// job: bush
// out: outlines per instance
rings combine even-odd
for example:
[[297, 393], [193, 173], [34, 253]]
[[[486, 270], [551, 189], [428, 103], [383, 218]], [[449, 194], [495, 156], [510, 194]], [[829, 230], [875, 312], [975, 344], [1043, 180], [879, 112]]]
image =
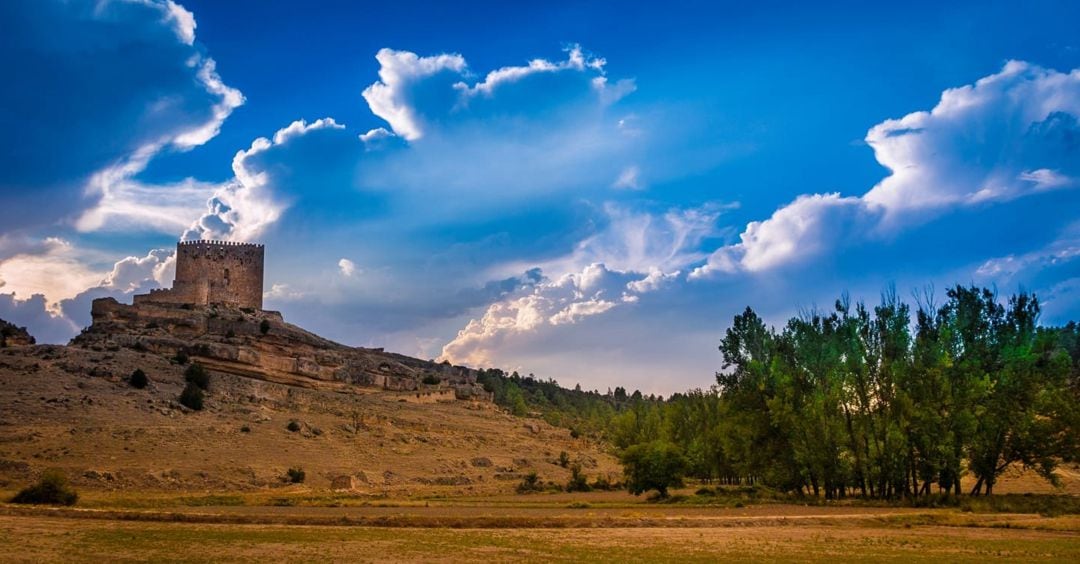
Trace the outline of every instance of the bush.
[[422, 379], [422, 383], [426, 385], [437, 385], [442, 381], [438, 377], [432, 374], [428, 374]]
[[148, 378], [144, 371], [140, 369], [134, 370], [129, 379], [129, 384], [136, 389], [142, 389], [146, 388], [149, 382]]
[[259, 328], [261, 333], [265, 335], [269, 332], [270, 328], [270, 324], [268, 320], [264, 319], [260, 322]]
[[293, 432], [298, 432], [301, 430], [301, 426], [299, 422], [295, 420], [290, 420], [286, 427], [288, 431]]
[[240, 429], [240, 432], [245, 433], [249, 433], [251, 432], [251, 428], [247, 425], [243, 425]]
[[522, 482], [517, 486], [516, 490], [520, 494], [542, 491], [543, 487], [536, 472], [531, 472], [523, 477]]
[[306, 475], [303, 469], [299, 467], [289, 468], [286, 474], [286, 479], [291, 483], [302, 483], [305, 481]]
[[67, 480], [59, 470], [48, 470], [42, 474], [38, 482], [20, 491], [10, 501], [11, 503], [30, 504], [48, 504], [72, 506], [77, 502], [78, 494], [69, 487]]
[[193, 363], [185, 370], [185, 380], [189, 383], [193, 384], [204, 390], [208, 390], [209, 384], [209, 374], [201, 364]]
[[183, 405], [193, 410], [198, 411], [203, 409], [204, 405], [204, 393], [202, 388], [190, 381], [180, 395], [179, 402]]
[[594, 481], [591, 486], [593, 490], [609, 491], [617, 488], [617, 485], [612, 483], [607, 476], [599, 475]]
[[562, 451], [559, 456], [558, 463], [560, 467], [567, 468], [569, 465], [570, 460], [568, 454], [566, 451]]
[[172, 360], [178, 364], [183, 365], [187, 364], [189, 360], [189, 357], [185, 351], [181, 350], [174, 355]]
[[636, 496], [649, 490], [657, 490], [660, 498], [667, 498], [669, 487], [676, 487], [682, 485], [682, 477], [688, 464], [677, 445], [664, 441], [653, 441], [653, 442], [634, 445], [626, 449], [620, 457], [623, 466], [628, 490]]
[[591, 490], [586, 477], [582, 472], [581, 466], [576, 464], [571, 467], [571, 477], [566, 486], [566, 492], [587, 492]]

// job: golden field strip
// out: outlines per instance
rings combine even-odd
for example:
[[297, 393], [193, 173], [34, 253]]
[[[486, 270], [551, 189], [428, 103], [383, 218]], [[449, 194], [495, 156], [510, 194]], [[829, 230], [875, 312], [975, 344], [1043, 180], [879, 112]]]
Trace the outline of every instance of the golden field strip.
[[276, 497], [157, 494], [139, 500], [133, 494], [89, 493], [83, 507], [63, 508], [0, 505], [0, 562], [169, 561], [173, 562], [340, 561], [674, 561], [946, 561], [955, 562], [997, 560], [1063, 562], [1080, 561], [1080, 515], [1043, 516], [1033, 513], [983, 513], [960, 510], [862, 506], [858, 504], [805, 505], [770, 503], [741, 507], [650, 503], [619, 492], [494, 497], [371, 500], [350, 496], [314, 496], [301, 491]]

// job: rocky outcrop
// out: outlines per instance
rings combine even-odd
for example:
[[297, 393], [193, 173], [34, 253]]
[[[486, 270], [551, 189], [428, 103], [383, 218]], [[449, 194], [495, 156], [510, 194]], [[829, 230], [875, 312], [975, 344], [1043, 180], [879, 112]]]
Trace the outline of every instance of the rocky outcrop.
[[25, 327], [19, 327], [0, 318], [0, 348], [18, 346], [27, 346], [35, 344], [35, 338], [30, 335]]
[[[426, 397], [490, 400], [490, 394], [476, 383], [476, 371], [467, 368], [435, 363], [373, 349], [350, 347], [323, 338], [286, 322], [278, 312], [219, 305], [198, 307], [186, 304], [146, 303], [124, 305], [111, 298], [94, 300], [91, 312], [93, 322], [70, 345], [98, 350], [128, 348], [197, 361], [213, 370], [285, 384], [313, 388], [358, 386], [405, 392], [420, 392]], [[422, 381], [433, 377], [439, 380], [438, 386], [425, 386]]]

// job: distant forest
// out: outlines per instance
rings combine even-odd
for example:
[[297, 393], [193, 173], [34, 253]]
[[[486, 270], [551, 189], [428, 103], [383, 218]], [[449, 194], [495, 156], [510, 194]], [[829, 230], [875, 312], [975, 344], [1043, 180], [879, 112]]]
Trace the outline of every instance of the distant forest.
[[830, 312], [808, 311], [790, 319], [781, 330], [768, 327], [750, 307], [736, 317], [719, 344], [723, 362], [714, 386], [660, 398], [618, 388], [606, 393], [564, 389], [557, 382], [493, 369], [480, 372], [480, 382], [495, 395], [495, 401], [518, 415], [537, 415], [578, 435], [605, 439], [622, 453], [640, 444], [679, 455], [688, 477], [731, 484], [760, 484], [786, 491], [836, 498], [853, 495], [876, 498], [912, 497], [937, 493], [991, 494], [998, 477], [1011, 466], [1027, 467], [1054, 483], [1056, 465], [1080, 458], [1080, 330], [1074, 321], [1059, 327], [1039, 326], [1040, 304], [1034, 295], [1019, 292], [1003, 303], [990, 289], [957, 286], [946, 291], [944, 303], [936, 306], [932, 294], [922, 295], [914, 309], [889, 290], [874, 308], [842, 297]]

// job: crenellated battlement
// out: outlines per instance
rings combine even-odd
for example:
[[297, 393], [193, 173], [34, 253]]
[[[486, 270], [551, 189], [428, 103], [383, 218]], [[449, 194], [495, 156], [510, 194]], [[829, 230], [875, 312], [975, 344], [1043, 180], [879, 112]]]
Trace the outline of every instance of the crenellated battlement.
[[178, 247], [233, 247], [257, 249], [264, 249], [264, 244], [232, 241], [214, 240], [201, 240], [183, 241], [178, 242]]
[[214, 240], [178, 241], [176, 256], [176, 275], [171, 289], [152, 291], [148, 294], [135, 296], [135, 304], [145, 301], [205, 305], [218, 303], [262, 309], [263, 275], [265, 246], [261, 244]]

